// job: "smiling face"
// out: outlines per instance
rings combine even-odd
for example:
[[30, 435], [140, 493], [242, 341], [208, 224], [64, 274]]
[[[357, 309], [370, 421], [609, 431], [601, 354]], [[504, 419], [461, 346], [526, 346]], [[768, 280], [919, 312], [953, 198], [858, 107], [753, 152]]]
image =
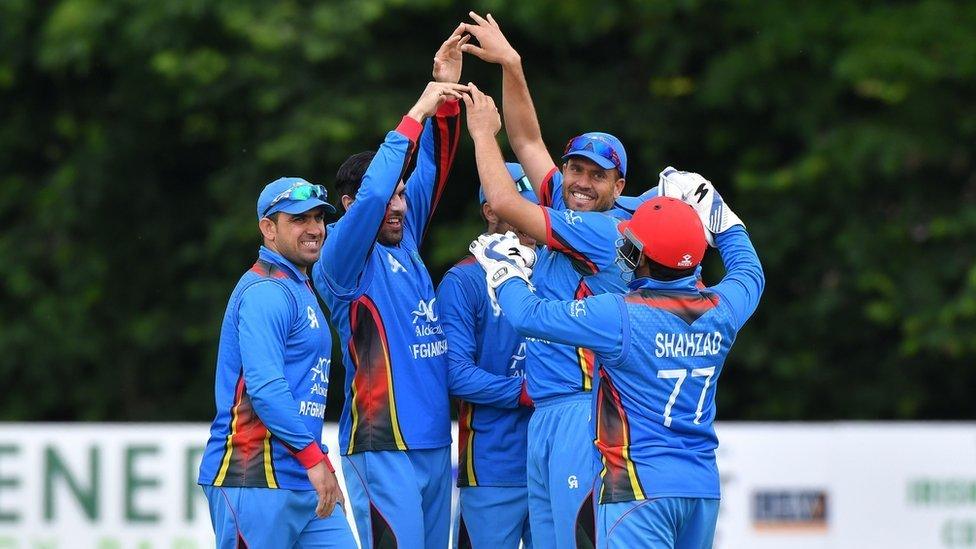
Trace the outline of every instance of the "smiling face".
[[592, 161], [586, 158], [573, 156], [568, 158], [563, 166], [563, 197], [568, 209], [579, 211], [606, 211], [612, 208], [614, 201], [621, 193], [624, 187], [625, 180], [619, 176], [619, 172], [616, 168], [604, 169]]
[[325, 212], [324, 207], [319, 207], [300, 214], [291, 214], [280, 212], [274, 216], [275, 220], [265, 217], [258, 223], [264, 237], [265, 246], [277, 252], [307, 274], [307, 268], [319, 259], [325, 234], [324, 216]]
[[391, 246], [398, 245], [402, 239], [403, 235], [403, 221], [407, 206], [405, 195], [405, 184], [401, 181], [398, 185], [394, 194], [388, 203], [383, 222], [380, 229], [377, 239], [381, 244]]

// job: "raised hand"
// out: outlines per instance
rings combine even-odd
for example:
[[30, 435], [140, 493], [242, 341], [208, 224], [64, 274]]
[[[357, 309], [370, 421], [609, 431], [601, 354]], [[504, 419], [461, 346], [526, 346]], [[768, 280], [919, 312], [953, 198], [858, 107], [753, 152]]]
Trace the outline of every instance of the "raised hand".
[[459, 81], [462, 70], [462, 61], [463, 57], [461, 48], [470, 40], [471, 35], [464, 32], [464, 24], [460, 24], [454, 31], [448, 39], [444, 41], [434, 56], [432, 76], [434, 81], [455, 83]]
[[462, 23], [463, 32], [469, 33], [477, 39], [478, 45], [469, 43], [461, 46], [461, 51], [472, 54], [487, 62], [503, 65], [509, 63], [520, 62], [520, 56], [507, 40], [494, 18], [489, 13], [485, 19], [473, 11], [469, 15], [475, 23]]
[[499, 234], [482, 235], [470, 243], [469, 250], [485, 270], [489, 296], [493, 304], [498, 305], [496, 289], [509, 279], [518, 278], [522, 280], [531, 287], [529, 280], [531, 271], [523, 266], [522, 261], [509, 255], [509, 250], [506, 244], [508, 236]]
[[467, 97], [468, 86], [455, 83], [445, 82], [429, 82], [417, 102], [410, 110], [407, 114], [419, 122], [421, 122], [426, 118], [434, 115], [440, 105], [449, 99], [462, 99]]
[[679, 199], [692, 206], [698, 214], [706, 233], [706, 239], [709, 245], [715, 247], [714, 234], [721, 233], [736, 225], [745, 225], [724, 201], [720, 194], [716, 191], [712, 183], [697, 173], [679, 171], [670, 166], [660, 173], [659, 188], [661, 195]]
[[466, 108], [467, 125], [472, 138], [494, 137], [501, 128], [501, 118], [493, 99], [479, 90], [473, 83], [468, 83], [468, 93], [463, 98]]

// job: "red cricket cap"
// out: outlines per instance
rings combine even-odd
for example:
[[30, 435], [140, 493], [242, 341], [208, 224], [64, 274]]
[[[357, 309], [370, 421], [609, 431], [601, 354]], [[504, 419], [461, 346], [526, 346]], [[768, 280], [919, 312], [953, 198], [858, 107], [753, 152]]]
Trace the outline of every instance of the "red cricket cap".
[[700, 264], [707, 246], [705, 238], [704, 228], [695, 210], [689, 205], [677, 199], [668, 197], [656, 197], [642, 204], [635, 212], [631, 220], [618, 223], [618, 231], [640, 249], [643, 254], [660, 265], [674, 269], [684, 270], [695, 267]]

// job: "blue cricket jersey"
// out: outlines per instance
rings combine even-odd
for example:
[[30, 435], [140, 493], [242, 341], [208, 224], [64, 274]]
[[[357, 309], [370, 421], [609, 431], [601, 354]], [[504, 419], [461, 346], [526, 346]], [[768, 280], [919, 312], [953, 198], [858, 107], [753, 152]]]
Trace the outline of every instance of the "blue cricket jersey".
[[596, 442], [603, 461], [601, 504], [658, 497], [720, 498], [720, 485], [714, 454], [718, 441], [713, 427], [717, 383], [736, 334], [756, 308], [765, 282], [761, 265], [746, 231], [740, 225], [715, 236], [727, 273], [719, 284], [702, 290], [695, 275], [664, 283], [647, 278], [635, 279], [626, 295], [608, 294], [575, 301], [545, 301], [532, 294], [523, 282], [505, 282], [499, 292], [500, 303], [509, 320], [521, 334], [593, 348], [602, 365], [596, 407]]
[[305, 470], [322, 460], [325, 447], [320, 443], [328, 385], [332, 342], [329, 328], [306, 275], [282, 256], [262, 246], [256, 264], [243, 275], [230, 297], [221, 329], [217, 359], [215, 393], [217, 411], [201, 463], [198, 481], [202, 485], [313, 490]]
[[[532, 281], [540, 298], [555, 300], [581, 299], [589, 296], [607, 293], [625, 293], [630, 274], [622, 272], [615, 262], [617, 243], [620, 237], [616, 227], [620, 220], [629, 219], [631, 212], [616, 208], [606, 212], [579, 212], [567, 209], [563, 197], [562, 174], [554, 167], [541, 186], [540, 201], [546, 220], [546, 246], [551, 253], [542, 254], [534, 267]], [[539, 335], [527, 338], [527, 363], [526, 374], [528, 393], [536, 401], [551, 397], [591, 391], [594, 368], [594, 355], [592, 350], [579, 346], [561, 344]]]
[[[355, 200], [341, 219], [330, 226], [320, 261], [312, 268], [315, 285], [330, 309], [333, 324], [341, 337], [346, 374], [345, 401], [340, 421], [339, 445], [344, 455], [367, 451], [441, 448], [451, 443], [447, 354], [448, 344], [438, 318], [433, 285], [418, 248], [447, 179], [456, 151], [459, 134], [459, 106], [455, 100], [445, 103], [424, 127], [405, 116], [396, 130], [389, 133], [365, 173]], [[402, 242], [389, 247], [376, 241], [390, 199], [407, 170], [420, 136], [415, 168], [406, 182], [406, 209]], [[517, 379], [503, 386], [486, 384], [495, 392], [480, 395], [484, 402], [515, 407], [522, 388]]]
[[[449, 342], [448, 357], [452, 372], [459, 372], [452, 377], [452, 393], [456, 387], [479, 383], [470, 377], [471, 367], [477, 367], [496, 375], [519, 379], [524, 377], [525, 339], [516, 333], [499, 308], [488, 297], [485, 272], [473, 257], [469, 256], [459, 262], [445, 274], [437, 290], [437, 302], [441, 323]], [[458, 486], [526, 486], [526, 471], [527, 424], [532, 410], [525, 408], [507, 409], [459, 400]], [[480, 388], [473, 386], [466, 392], [477, 392]]]

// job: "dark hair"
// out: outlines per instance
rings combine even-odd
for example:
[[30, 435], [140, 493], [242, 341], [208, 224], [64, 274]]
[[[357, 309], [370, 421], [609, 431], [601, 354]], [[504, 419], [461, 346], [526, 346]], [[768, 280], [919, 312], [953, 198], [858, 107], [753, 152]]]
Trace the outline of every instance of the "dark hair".
[[659, 281], [672, 281], [692, 275], [695, 271], [695, 267], [688, 269], [676, 269], [660, 264], [645, 256], [646, 263], [649, 273], [649, 277]]
[[342, 196], [348, 195], [354, 198], [361, 184], [363, 176], [376, 153], [373, 151], [363, 151], [347, 158], [339, 168], [336, 174], [335, 187], [338, 205], [344, 210], [345, 209], [342, 202]]

